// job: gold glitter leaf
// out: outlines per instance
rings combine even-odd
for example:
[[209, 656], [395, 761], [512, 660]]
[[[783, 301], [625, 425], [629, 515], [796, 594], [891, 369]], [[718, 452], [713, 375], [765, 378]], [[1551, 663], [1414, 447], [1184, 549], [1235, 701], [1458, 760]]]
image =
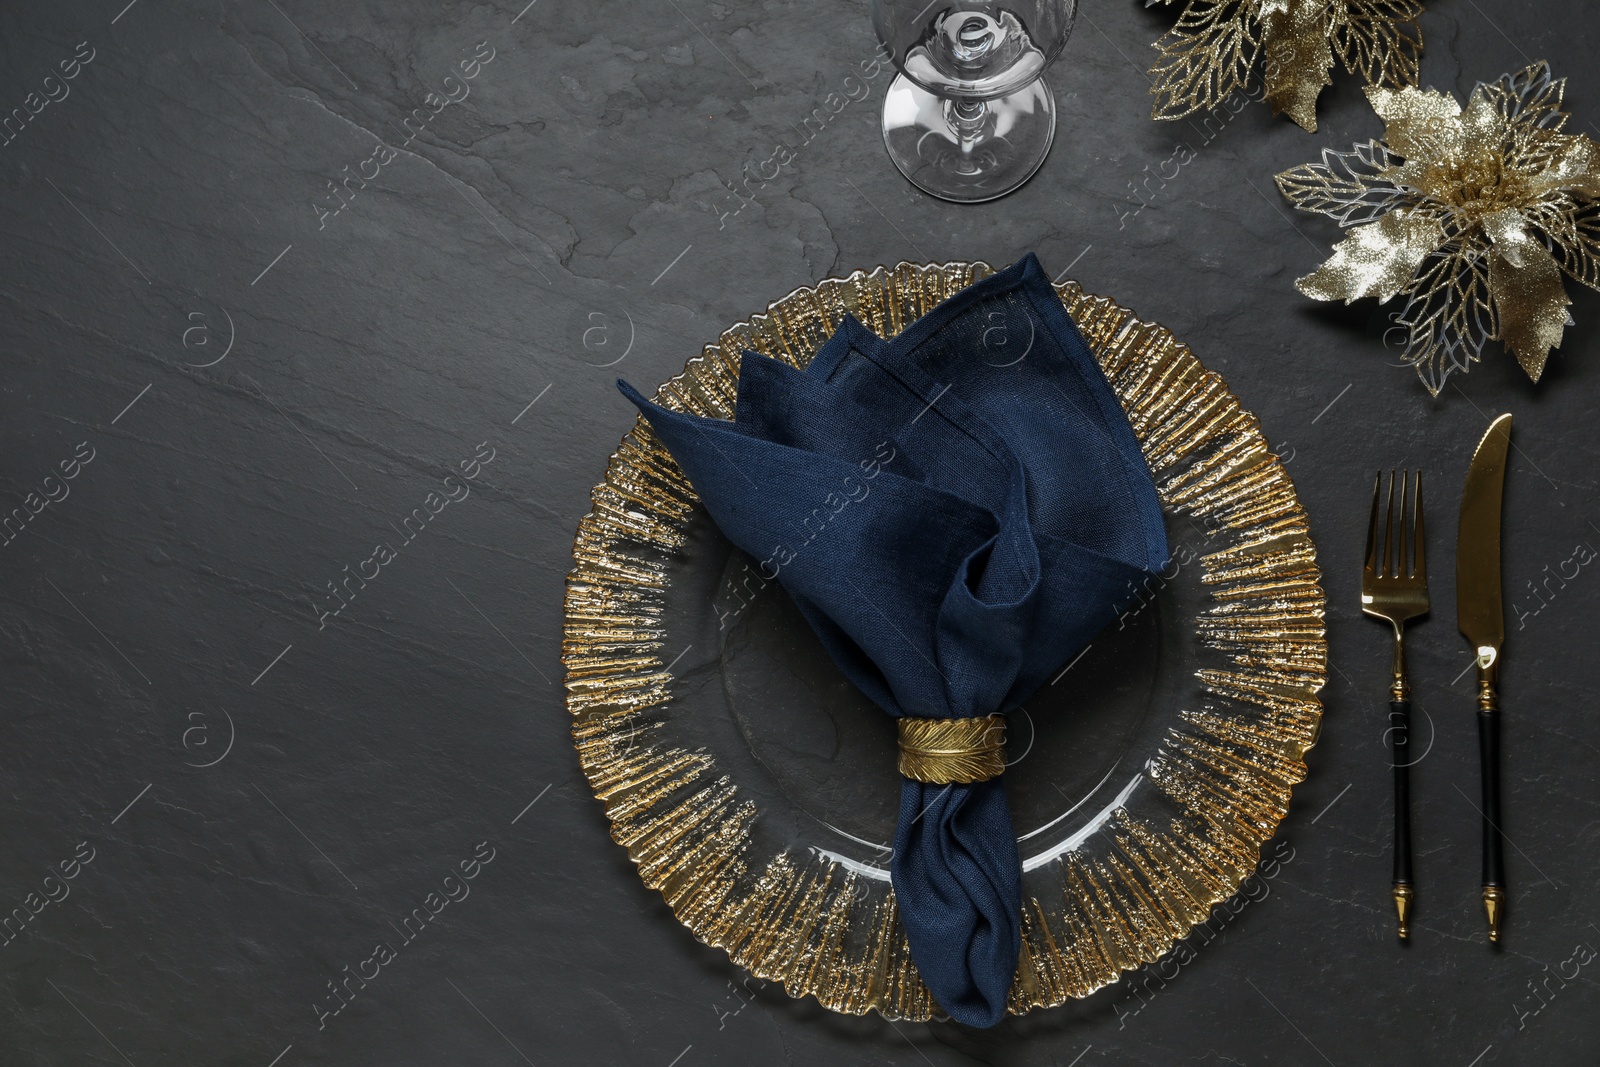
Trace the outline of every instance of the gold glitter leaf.
[[1334, 248], [1333, 256], [1315, 272], [1297, 280], [1296, 285], [1301, 292], [1316, 299], [1352, 301], [1369, 295], [1384, 303], [1409, 285], [1421, 262], [1445, 239], [1439, 223], [1432, 218], [1407, 216], [1396, 212], [1384, 215], [1375, 222], [1355, 227]]
[[1508, 252], [1492, 256], [1489, 274], [1489, 288], [1500, 314], [1500, 336], [1530, 378], [1536, 383], [1542, 375], [1550, 349], [1559, 347], [1568, 317], [1566, 308], [1571, 302], [1563, 287], [1560, 267], [1543, 244], [1524, 236], [1519, 249], [1520, 264], [1513, 264]]
[[1441, 91], [1410, 88], [1392, 89], [1381, 87], [1367, 87], [1366, 94], [1373, 109], [1385, 123], [1384, 142], [1398, 155], [1411, 160], [1427, 161], [1437, 157], [1449, 157], [1461, 153], [1466, 134], [1461, 118], [1461, 106], [1452, 96]]
[[1290, 0], [1285, 10], [1275, 10], [1265, 15], [1265, 37], [1269, 41], [1265, 96], [1275, 115], [1287, 113], [1293, 121], [1309, 132], [1316, 131], [1316, 102], [1322, 88], [1333, 83], [1329, 74], [1334, 58], [1328, 34], [1328, 12], [1325, 5], [1317, 0]]
[[1600, 198], [1600, 145], [1584, 135], [1557, 135], [1542, 138], [1540, 147], [1548, 150], [1543, 153], [1546, 168], [1533, 183], [1540, 192], [1546, 191], [1571, 190], [1591, 199]]

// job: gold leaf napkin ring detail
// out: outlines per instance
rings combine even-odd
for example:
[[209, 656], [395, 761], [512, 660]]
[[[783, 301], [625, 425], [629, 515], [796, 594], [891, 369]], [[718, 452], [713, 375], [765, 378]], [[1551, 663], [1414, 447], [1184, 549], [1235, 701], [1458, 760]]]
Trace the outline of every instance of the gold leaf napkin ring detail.
[[997, 777], [1004, 772], [1005, 719], [1002, 714], [984, 716], [940, 719], [905, 716], [898, 718], [899, 744], [898, 770], [903, 776], [925, 783], [940, 784], [981, 782]]

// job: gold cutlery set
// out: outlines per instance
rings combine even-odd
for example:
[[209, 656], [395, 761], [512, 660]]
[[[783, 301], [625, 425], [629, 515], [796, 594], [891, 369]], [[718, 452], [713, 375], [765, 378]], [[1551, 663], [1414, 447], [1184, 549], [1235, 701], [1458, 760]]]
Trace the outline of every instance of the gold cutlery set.
[[[1457, 538], [1456, 571], [1458, 626], [1473, 649], [1478, 680], [1476, 701], [1481, 764], [1482, 892], [1490, 942], [1499, 941], [1506, 900], [1499, 808], [1499, 751], [1498, 665], [1505, 635], [1501, 583], [1501, 518], [1503, 489], [1512, 418], [1508, 413], [1493, 421], [1473, 453], [1463, 490]], [[1429, 604], [1421, 476], [1390, 472], [1386, 504], [1381, 473], [1375, 485], [1367, 539], [1362, 585], [1362, 612], [1391, 623], [1394, 635], [1389, 733], [1393, 759], [1395, 810], [1393, 895], [1400, 939], [1407, 939], [1415, 890], [1412, 872], [1409, 809], [1409, 750], [1410, 694], [1404, 640], [1406, 622], [1428, 614]], [[1398, 480], [1399, 520], [1396, 524], [1396, 484]]]

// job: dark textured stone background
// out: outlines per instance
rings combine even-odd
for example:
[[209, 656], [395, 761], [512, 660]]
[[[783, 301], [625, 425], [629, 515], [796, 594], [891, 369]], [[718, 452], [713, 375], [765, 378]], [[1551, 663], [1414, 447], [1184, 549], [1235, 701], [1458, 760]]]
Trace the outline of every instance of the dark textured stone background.
[[[1598, 300], [1586, 291], [1543, 387], [1530, 387], [1499, 349], [1435, 403], [1383, 347], [1380, 311], [1313, 307], [1291, 285], [1326, 253], [1334, 227], [1290, 212], [1271, 187], [1274, 172], [1380, 131], [1350, 80], [1323, 95], [1323, 130], [1311, 136], [1253, 104], [1208, 142], [1195, 123], [1152, 123], [1143, 69], [1172, 11], [1089, 3], [1050, 78], [1061, 116], [1055, 152], [1032, 184], [996, 204], [956, 208], [918, 195], [891, 167], [877, 137], [883, 74], [736, 217], [719, 181], [766, 157], [874, 48], [864, 4], [837, 0], [616, 0], [430, 4], [98, 1], [6, 8], [0, 112], [16, 107], [84, 40], [95, 58], [0, 154], [4, 389], [0, 495], [9, 510], [86, 440], [95, 458], [15, 540], [1, 546], [0, 909], [16, 908], [86, 841], [93, 861], [0, 952], [0, 1062], [10, 1064], [903, 1064], [1584, 1064], [1600, 1051], [1594, 968], [1533, 1001], [1527, 986], [1600, 938], [1593, 601], [1600, 581], [1588, 568], [1513, 631], [1503, 679], [1511, 921], [1503, 952], [1486, 948], [1477, 894], [1476, 744], [1451, 585], [1453, 513], [1468, 452], [1493, 412], [1517, 412], [1504, 568], [1509, 602], [1531, 610], [1529, 582], [1594, 543]], [[1012, 259], [1028, 251], [1178, 332], [1256, 411], [1304, 494], [1328, 576], [1333, 664], [1323, 739], [1283, 831], [1294, 861], [1145, 1007], [1124, 989], [982, 1032], [836, 1016], [768, 989], [733, 1016], [727, 958], [696, 944], [635, 876], [575, 765], [560, 688], [561, 601], [573, 530], [606, 458], [634, 416], [610, 381], [660, 382], [721, 330], [802, 283], [898, 259]], [[1435, 617], [1414, 632], [1420, 745], [1437, 729], [1415, 777], [1420, 895], [1415, 944], [1397, 948], [1387, 896], [1390, 804], [1383, 739], [1386, 633], [1356, 612], [1361, 527], [1374, 468], [1418, 464], [1433, 474]], [[1425, 81], [1458, 93], [1541, 56], [1569, 76], [1578, 128], [1595, 135], [1599, 33], [1589, 4], [1436, 0], [1426, 17]], [[482, 840], [496, 851], [470, 891], [321, 1031], [314, 1003]], [[467, 500], [452, 504], [324, 629], [313, 605], [483, 440], [496, 451]], [[397, 125], [481, 41], [495, 51], [461, 105], [448, 107], [341, 213], [317, 225], [327, 182], [405, 136]], [[1183, 144], [1196, 155], [1135, 217], [1130, 187]]]

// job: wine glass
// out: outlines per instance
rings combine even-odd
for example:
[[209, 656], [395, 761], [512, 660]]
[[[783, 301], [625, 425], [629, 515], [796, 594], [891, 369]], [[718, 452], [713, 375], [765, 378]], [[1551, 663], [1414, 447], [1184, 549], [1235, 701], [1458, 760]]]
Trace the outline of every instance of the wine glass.
[[1075, 20], [1077, 0], [869, 0], [874, 28], [899, 73], [888, 88], [881, 125], [889, 156], [909, 181], [932, 196], [955, 202], [973, 203], [995, 199], [1019, 187], [1033, 175], [1048, 153], [1056, 126], [1053, 98], [1040, 75], [1066, 44]]

